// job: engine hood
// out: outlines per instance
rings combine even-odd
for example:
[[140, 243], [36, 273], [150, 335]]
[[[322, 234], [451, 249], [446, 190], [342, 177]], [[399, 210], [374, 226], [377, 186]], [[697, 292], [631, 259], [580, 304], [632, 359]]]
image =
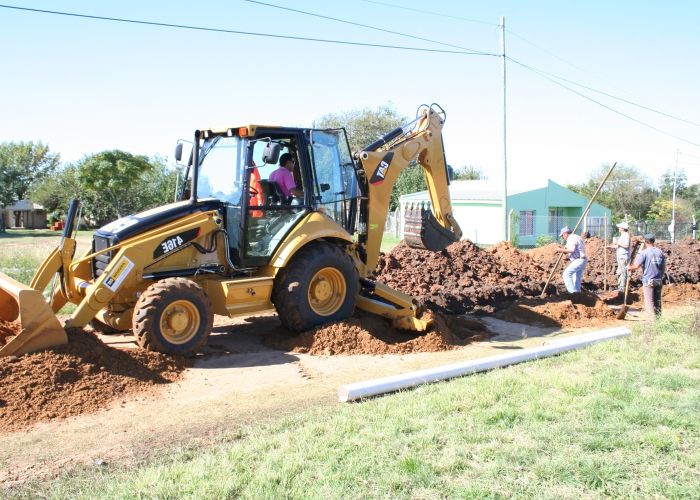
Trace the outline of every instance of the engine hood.
[[178, 202], [162, 206], [136, 214], [127, 216], [114, 221], [96, 230], [95, 235], [108, 239], [112, 246], [126, 239], [196, 212], [216, 210], [222, 207], [222, 201], [213, 200], [203, 200], [195, 202], [187, 201]]

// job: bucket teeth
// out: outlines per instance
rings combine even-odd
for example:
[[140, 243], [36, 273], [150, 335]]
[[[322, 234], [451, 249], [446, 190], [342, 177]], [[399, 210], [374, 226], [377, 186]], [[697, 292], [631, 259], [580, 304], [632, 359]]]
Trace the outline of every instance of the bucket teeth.
[[435, 217], [430, 209], [423, 206], [409, 209], [406, 214], [404, 230], [404, 238], [407, 244], [411, 247], [433, 251], [438, 251], [442, 250], [459, 239], [451, 230], [441, 225]]

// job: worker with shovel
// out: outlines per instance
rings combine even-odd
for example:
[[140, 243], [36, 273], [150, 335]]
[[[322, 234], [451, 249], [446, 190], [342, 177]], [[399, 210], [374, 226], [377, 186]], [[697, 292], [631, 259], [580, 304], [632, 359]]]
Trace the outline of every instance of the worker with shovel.
[[629, 264], [631, 243], [629, 231], [629, 226], [627, 222], [617, 223], [617, 227], [620, 231], [620, 235], [613, 244], [608, 247], [616, 249], [617, 268], [616, 272], [618, 280], [618, 292], [624, 295], [627, 278], [627, 267]]
[[666, 258], [665, 254], [659, 248], [655, 246], [655, 238], [653, 234], [646, 234], [644, 237], [644, 248], [635, 259], [635, 262], [627, 267], [628, 271], [632, 271], [643, 267], [642, 284], [645, 311], [649, 319], [654, 319], [661, 315], [661, 301], [663, 278], [665, 272]]
[[585, 244], [583, 238], [575, 234], [567, 224], [560, 232], [560, 236], [565, 242], [565, 246], [559, 248], [557, 251], [568, 255], [570, 262], [563, 272], [563, 278], [567, 291], [571, 294], [581, 292], [581, 286], [582, 276], [588, 260], [586, 254]]

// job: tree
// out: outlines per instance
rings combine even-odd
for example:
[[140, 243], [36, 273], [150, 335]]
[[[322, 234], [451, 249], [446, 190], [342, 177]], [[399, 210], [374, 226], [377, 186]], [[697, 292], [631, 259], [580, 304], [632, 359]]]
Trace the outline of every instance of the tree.
[[[623, 220], [627, 214], [637, 220], [643, 220], [658, 195], [653, 188], [650, 179], [639, 171], [637, 167], [618, 164], [596, 198], [595, 202], [611, 209], [613, 221]], [[567, 185], [568, 188], [590, 199], [595, 192], [603, 178], [609, 169], [609, 165], [602, 165], [591, 174], [587, 182], [577, 185]]]
[[386, 104], [374, 110], [367, 108], [339, 113], [332, 113], [324, 115], [314, 124], [314, 128], [345, 128], [347, 132], [351, 150], [353, 153], [360, 150], [394, 129], [407, 122], [407, 118], [400, 115], [392, 105]]
[[29, 142], [5, 142], [0, 145], [0, 206], [9, 205], [17, 201], [26, 199], [31, 184], [35, 181], [53, 173], [59, 165], [60, 155], [49, 152], [49, 147], [40, 143]]
[[[674, 174], [672, 170], [667, 170], [661, 177], [659, 180], [659, 197], [671, 200], [673, 196]], [[687, 184], [687, 176], [684, 170], [682, 169], [676, 172], [675, 178], [676, 190], [676, 196], [687, 197], [687, 193], [688, 189]]]
[[[652, 221], [667, 222], [672, 220], [673, 216], [673, 201], [668, 199], [664, 199], [658, 198], [651, 206], [646, 218], [647, 220]], [[681, 223], [691, 221], [694, 210], [693, 205], [691, 201], [677, 196], [675, 206], [675, 221]]]
[[[399, 115], [392, 106], [387, 104], [374, 110], [368, 108], [335, 114], [326, 114], [313, 124], [315, 128], [345, 128], [348, 134], [351, 151], [356, 152], [367, 146], [389, 132], [406, 123], [408, 119]], [[414, 162], [400, 173], [391, 196], [390, 209], [394, 210], [398, 205], [398, 199], [401, 195], [427, 189], [422, 168]]]
[[99, 153], [88, 156], [72, 165], [68, 165], [54, 174], [36, 183], [31, 190], [36, 202], [44, 204], [48, 211], [59, 211], [64, 214], [71, 198], [77, 198], [81, 200], [85, 217], [92, 224], [101, 225], [121, 217], [172, 202], [174, 197], [177, 171], [167, 168], [164, 160], [158, 157], [151, 159], [116, 150]]
[[472, 165], [467, 165], [469, 166], [464, 166], [454, 171], [454, 176], [453, 180], [484, 180], [487, 178], [482, 170]]

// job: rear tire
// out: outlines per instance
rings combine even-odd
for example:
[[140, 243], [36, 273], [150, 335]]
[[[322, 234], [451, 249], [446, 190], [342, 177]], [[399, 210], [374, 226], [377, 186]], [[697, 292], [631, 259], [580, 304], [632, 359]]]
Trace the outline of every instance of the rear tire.
[[145, 349], [175, 355], [189, 356], [198, 352], [205, 344], [211, 332], [213, 324], [213, 315], [211, 301], [202, 288], [192, 280], [177, 277], [164, 279], [149, 286], [135, 304], [133, 316], [133, 331], [139, 346]]
[[314, 243], [298, 251], [285, 268], [281, 269], [276, 278], [272, 293], [272, 299], [282, 323], [288, 329], [297, 333], [305, 331], [321, 324], [346, 318], [353, 314], [359, 287], [359, 277], [357, 269], [349, 255], [336, 245], [325, 243]]

